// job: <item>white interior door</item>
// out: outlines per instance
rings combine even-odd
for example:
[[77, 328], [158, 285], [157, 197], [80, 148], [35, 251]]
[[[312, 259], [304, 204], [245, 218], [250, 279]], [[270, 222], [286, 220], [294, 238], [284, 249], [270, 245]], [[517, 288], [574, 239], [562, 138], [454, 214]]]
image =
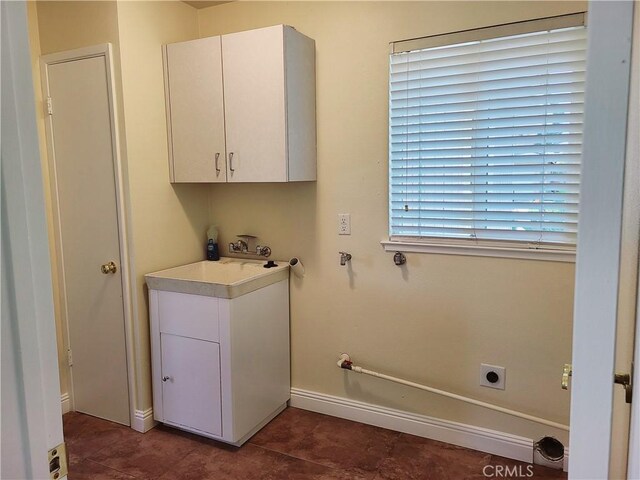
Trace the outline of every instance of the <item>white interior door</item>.
[[224, 82], [228, 182], [287, 182], [285, 88], [284, 71], [283, 26], [276, 26], [270, 28], [246, 31], [222, 36]]
[[221, 42], [220, 36], [166, 45], [165, 53], [165, 68], [171, 154], [173, 171], [172, 182], [225, 182], [227, 177], [225, 158], [225, 135], [222, 74]]
[[[105, 54], [92, 57], [55, 63], [45, 63], [45, 84], [52, 108], [48, 124], [49, 150], [54, 171], [58, 229], [57, 250], [63, 276], [63, 291], [70, 349], [73, 409], [129, 426], [130, 422], [121, 259], [116, 193], [114, 151], [106, 59]], [[103, 274], [101, 266], [110, 262], [115, 265], [115, 271]]]
[[[37, 133], [25, 2], [0, 2], [1, 92], [1, 175], [0, 188], [1, 252], [0, 256], [1, 284], [1, 390], [0, 477], [4, 479], [49, 478], [48, 451], [63, 442], [59, 379], [58, 375], [50, 264], [43, 196], [41, 167]], [[60, 480], [66, 479], [65, 472], [58, 472]]]
[[[615, 409], [624, 407], [623, 400], [613, 392], [621, 387], [613, 384], [616, 359], [616, 334], [620, 309], [620, 283], [624, 262], [630, 260], [623, 255], [623, 217], [630, 61], [634, 4], [630, 1], [602, 2], [591, 1], [589, 5], [588, 46], [583, 153], [574, 318], [573, 359], [569, 477], [575, 479], [625, 478], [617, 465], [626, 465], [626, 449], [618, 446], [612, 452], [612, 439], [615, 444], [628, 434], [629, 414], [615, 426], [612, 420]], [[626, 421], [626, 432], [619, 431]], [[633, 249], [637, 252], [637, 238]]]
[[197, 429], [218, 436], [222, 436], [221, 391], [220, 362], [219, 344], [211, 342], [162, 333], [160, 345], [161, 350], [163, 421], [168, 423]]

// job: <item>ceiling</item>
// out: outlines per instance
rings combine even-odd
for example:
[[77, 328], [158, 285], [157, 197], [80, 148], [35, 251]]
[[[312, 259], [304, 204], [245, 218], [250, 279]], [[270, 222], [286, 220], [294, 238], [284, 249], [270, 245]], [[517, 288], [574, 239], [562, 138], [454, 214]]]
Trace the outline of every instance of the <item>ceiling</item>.
[[186, 3], [195, 8], [200, 9], [218, 5], [227, 3], [231, 3], [228, 1], [220, 1], [198, 0], [182, 0]]

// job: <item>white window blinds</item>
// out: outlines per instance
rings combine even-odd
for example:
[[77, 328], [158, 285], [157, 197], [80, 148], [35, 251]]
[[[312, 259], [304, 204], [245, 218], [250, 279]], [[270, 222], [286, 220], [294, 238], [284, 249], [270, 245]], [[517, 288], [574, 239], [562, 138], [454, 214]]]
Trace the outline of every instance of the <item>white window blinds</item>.
[[535, 247], [547, 244], [576, 245], [586, 50], [586, 28], [581, 26], [499, 37], [390, 54], [390, 234], [393, 239], [407, 237], [490, 240], [524, 242]]

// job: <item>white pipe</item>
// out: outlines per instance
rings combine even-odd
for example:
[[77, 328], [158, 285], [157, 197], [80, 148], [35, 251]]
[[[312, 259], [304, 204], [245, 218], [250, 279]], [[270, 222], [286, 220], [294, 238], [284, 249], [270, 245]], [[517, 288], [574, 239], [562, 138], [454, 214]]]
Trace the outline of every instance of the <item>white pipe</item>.
[[534, 422], [562, 430], [569, 431], [569, 426], [564, 424], [559, 423], [517, 411], [498, 406], [460, 395], [409, 381], [377, 372], [365, 369], [359, 366], [352, 365], [349, 355], [343, 353], [337, 363], [339, 367], [359, 373], [376, 377], [429, 392], [475, 405]]

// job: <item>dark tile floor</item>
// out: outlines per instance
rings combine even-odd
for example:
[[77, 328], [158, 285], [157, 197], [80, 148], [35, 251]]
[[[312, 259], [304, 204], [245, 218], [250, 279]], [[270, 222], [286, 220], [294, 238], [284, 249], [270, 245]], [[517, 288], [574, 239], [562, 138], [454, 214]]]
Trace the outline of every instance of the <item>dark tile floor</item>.
[[[113, 423], [78, 413], [70, 413], [63, 416], [64, 431], [69, 454], [69, 480], [127, 480], [131, 479], [196, 480], [212, 479], [219, 480], [276, 480], [299, 479], [344, 480], [372, 479], [379, 480], [402, 479], [464, 480], [489, 478], [482, 473], [492, 474], [496, 472], [495, 465], [508, 466], [510, 471], [520, 470], [522, 478], [563, 479], [567, 476], [560, 471], [536, 466], [532, 467], [533, 477], [528, 475], [527, 464], [422, 438], [289, 407], [242, 447], [238, 448], [162, 426], [143, 434]], [[494, 474], [493, 478], [511, 478]]]

